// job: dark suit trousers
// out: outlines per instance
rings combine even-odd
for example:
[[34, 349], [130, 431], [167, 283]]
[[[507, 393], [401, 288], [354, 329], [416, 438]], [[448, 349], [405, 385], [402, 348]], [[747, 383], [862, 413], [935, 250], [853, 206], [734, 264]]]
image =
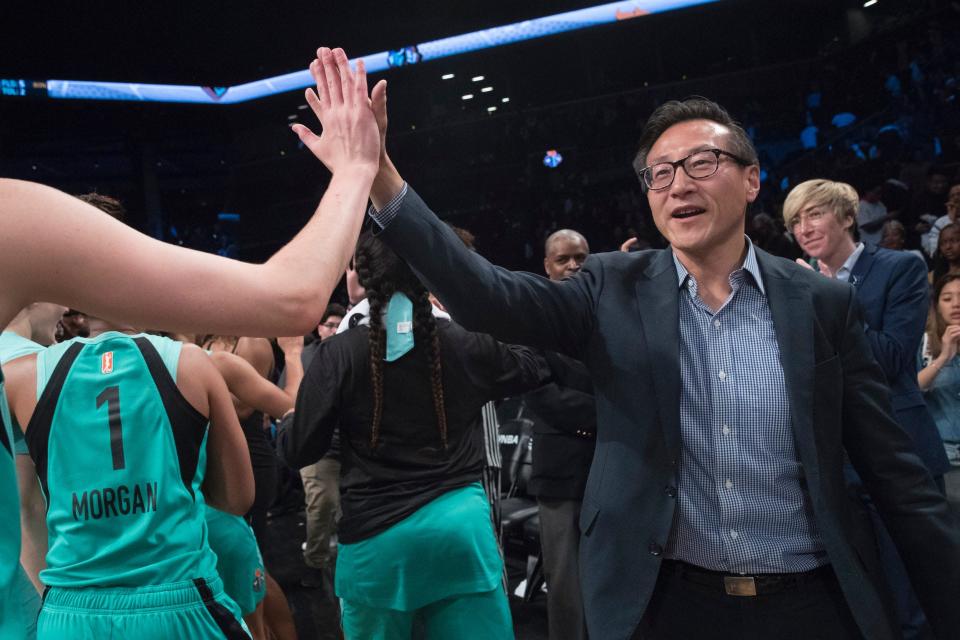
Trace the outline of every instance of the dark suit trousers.
[[828, 572], [821, 578], [780, 593], [755, 596], [731, 596], [726, 594], [719, 582], [715, 587], [700, 584], [682, 577], [665, 564], [659, 575], [652, 598], [633, 640], [862, 640], [862, 636], [849, 610], [833, 572]]
[[549, 640], [583, 640], [587, 638], [579, 576], [579, 543], [580, 533], [578, 521], [582, 504], [581, 500], [538, 498], [543, 565], [547, 588]]

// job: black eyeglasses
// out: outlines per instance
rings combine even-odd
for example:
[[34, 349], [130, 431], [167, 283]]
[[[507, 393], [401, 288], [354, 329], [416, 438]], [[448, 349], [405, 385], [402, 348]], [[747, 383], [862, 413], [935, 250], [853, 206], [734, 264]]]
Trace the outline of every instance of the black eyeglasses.
[[687, 175], [694, 179], [704, 179], [713, 175], [717, 172], [721, 155], [728, 156], [742, 166], [749, 166], [753, 163], [734, 154], [718, 149], [705, 149], [693, 153], [677, 161], [656, 163], [641, 170], [639, 174], [642, 183], [648, 189], [656, 191], [664, 189], [670, 186], [674, 180], [677, 168], [682, 166]]

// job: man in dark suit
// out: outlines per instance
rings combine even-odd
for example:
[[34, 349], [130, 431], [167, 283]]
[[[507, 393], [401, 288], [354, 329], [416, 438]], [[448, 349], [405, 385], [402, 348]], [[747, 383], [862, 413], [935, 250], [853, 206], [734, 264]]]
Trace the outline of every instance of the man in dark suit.
[[[857, 298], [863, 309], [867, 339], [889, 385], [891, 401], [897, 422], [911, 437], [918, 453], [942, 491], [944, 487], [943, 475], [950, 467], [936, 425], [928, 411], [918, 386], [917, 357], [927, 318], [929, 299], [926, 264], [914, 253], [893, 251], [855, 241], [853, 236], [858, 208], [858, 194], [851, 185], [824, 179], [815, 179], [798, 184], [788, 195], [783, 208], [784, 220], [805, 252], [817, 261], [817, 270], [825, 276], [848, 282], [857, 289]], [[898, 615], [906, 640], [915, 640], [931, 637], [925, 628], [924, 617], [915, 598], [889, 535], [878, 520], [877, 525], [884, 569], [894, 591]], [[851, 478], [856, 490], [862, 489], [858, 478]]]
[[[929, 310], [929, 287], [926, 267], [922, 259], [910, 252], [893, 251], [855, 241], [852, 231], [856, 223], [857, 192], [848, 184], [821, 179], [800, 183], [789, 194], [784, 204], [784, 220], [806, 254], [817, 261], [816, 269], [825, 276], [848, 282], [854, 286], [863, 309], [865, 330], [872, 351], [888, 382], [892, 405], [898, 422], [912, 437], [918, 453], [938, 483], [942, 486], [942, 475], [950, 468], [935, 424], [928, 412], [917, 382], [917, 357]], [[798, 260], [801, 265], [808, 267], [806, 262]]]
[[[547, 585], [549, 637], [553, 640], [580, 640], [587, 637], [579, 575], [579, 520], [586, 481], [595, 447], [596, 411], [589, 375], [582, 363], [557, 353], [549, 353], [556, 380], [524, 395], [524, 406], [534, 414], [532, 471], [528, 486], [529, 493], [538, 498], [540, 537], [544, 571]], [[551, 281], [562, 281], [576, 274], [589, 254], [589, 246], [583, 235], [570, 229], [562, 229], [550, 235], [545, 242], [544, 270]]]
[[[846, 449], [893, 535], [933, 628], [944, 639], [960, 629], [960, 527], [905, 433], [895, 422], [882, 374], [871, 354], [851, 287], [755, 249], [744, 235], [745, 209], [759, 192], [759, 165], [750, 139], [719, 105], [700, 99], [662, 104], [646, 123], [635, 163], [659, 230], [672, 245], [668, 250], [592, 255], [574, 277], [561, 282], [498, 268], [467, 250], [403, 180], [384, 152], [371, 194], [374, 218], [386, 241], [405, 258], [439, 299], [472, 330], [487, 331], [505, 342], [530, 344], [583, 360], [592, 375], [598, 412], [597, 445], [581, 509], [581, 578], [589, 635], [606, 640], [770, 637], [782, 640], [821, 638], [893, 640], [899, 633], [886, 605], [869, 518], [844, 491], [843, 453]], [[371, 99], [383, 132], [386, 122], [384, 87], [377, 86]]]

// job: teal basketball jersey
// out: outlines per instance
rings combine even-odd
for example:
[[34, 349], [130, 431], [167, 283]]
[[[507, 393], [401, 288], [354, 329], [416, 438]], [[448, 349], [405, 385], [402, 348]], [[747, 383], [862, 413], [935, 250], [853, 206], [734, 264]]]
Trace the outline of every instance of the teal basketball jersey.
[[[8, 611], [0, 611], [0, 638], [25, 638], [35, 636], [35, 629], [30, 626], [38, 607], [26, 606], [25, 595], [37, 599], [37, 593], [19, 565], [20, 542], [19, 517], [11, 515], [7, 520], [17, 525], [15, 534], [6, 530], [6, 526], [2, 525], [0, 544], [4, 547], [2, 554], [4, 568], [9, 567], [16, 572], [9, 590], [2, 590], [4, 595], [0, 597]], [[44, 347], [13, 332], [5, 331], [0, 334], [0, 365], [17, 358], [42, 351]], [[15, 454], [25, 455], [27, 450], [21, 429], [7, 409], [5, 392], [3, 392], [2, 373], [0, 373], [0, 420], [3, 424], [4, 433], [3, 437], [10, 436]], [[19, 514], [18, 494], [15, 483], [8, 488], [0, 498], [4, 505], [2, 513]], [[11, 547], [8, 558], [7, 544], [17, 544], [15, 552]]]
[[37, 355], [37, 407], [25, 434], [48, 505], [49, 550], [41, 580], [52, 587], [133, 587], [176, 582], [215, 575], [216, 558], [208, 546], [204, 499], [200, 489], [206, 465], [205, 451], [208, 422], [178, 391], [175, 379], [182, 344], [165, 338], [108, 332], [91, 339], [79, 338], [48, 348]]
[[[0, 332], [0, 365], [4, 365], [11, 360], [42, 351], [45, 347], [35, 342], [10, 331]], [[27, 447], [20, 426], [12, 419], [12, 430], [15, 453], [19, 455], [28, 455]]]
[[3, 386], [3, 376], [0, 370], [0, 638], [20, 639], [26, 637], [27, 630], [26, 621], [21, 613], [21, 601], [15, 596], [19, 584], [16, 579], [20, 571], [20, 537], [19, 494], [17, 488], [13, 448], [12, 423]]
[[45, 347], [27, 338], [25, 338], [11, 331], [5, 331], [0, 334], [0, 365], [5, 364], [11, 360], [42, 351]]
[[224, 591], [238, 606], [243, 616], [252, 614], [265, 596], [266, 589], [264, 564], [252, 528], [242, 517], [229, 514], [208, 506], [206, 517], [210, 545], [217, 558], [217, 570], [223, 582]]

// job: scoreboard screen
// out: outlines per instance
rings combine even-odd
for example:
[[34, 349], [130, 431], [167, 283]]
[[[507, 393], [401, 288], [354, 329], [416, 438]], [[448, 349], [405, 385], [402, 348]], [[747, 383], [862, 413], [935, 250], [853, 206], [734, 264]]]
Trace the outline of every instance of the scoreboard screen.
[[0, 78], [0, 96], [13, 97], [48, 97], [47, 86], [46, 82], [32, 80], [22, 79]]

